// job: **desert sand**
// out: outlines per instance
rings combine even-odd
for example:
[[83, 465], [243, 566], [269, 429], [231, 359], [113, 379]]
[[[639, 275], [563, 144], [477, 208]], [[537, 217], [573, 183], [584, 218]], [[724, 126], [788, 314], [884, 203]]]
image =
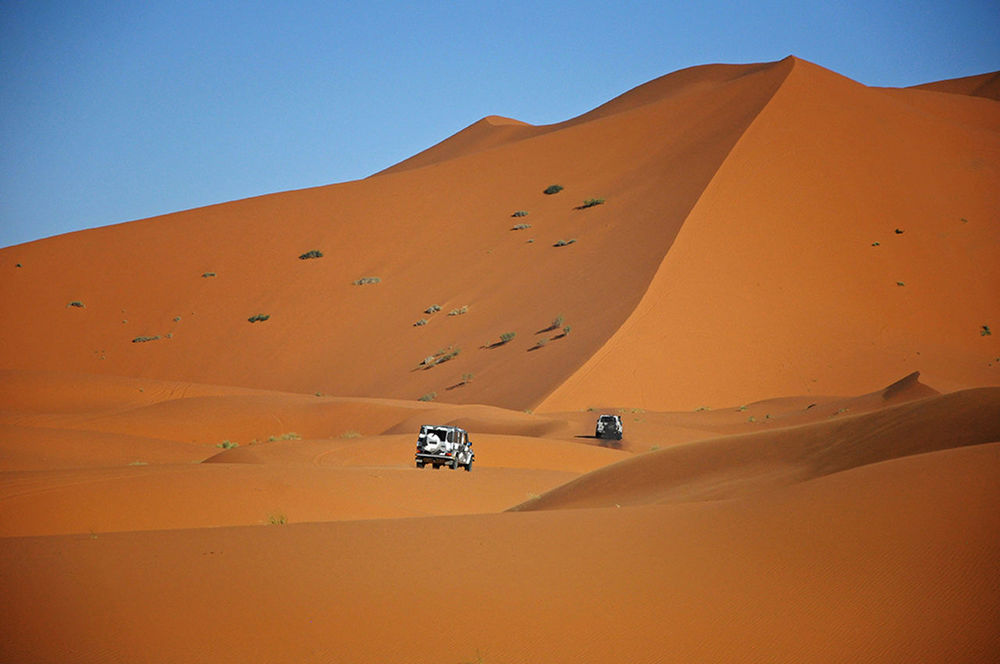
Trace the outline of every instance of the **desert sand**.
[[[0, 367], [0, 662], [991, 662], [1000, 659], [1000, 339], [1000, 116], [995, 73], [901, 89], [868, 87], [791, 56], [774, 64], [698, 66], [653, 80], [577, 118], [541, 127], [493, 115], [364, 180], [244, 200], [0, 248], [0, 302], [5, 320]], [[472, 472], [413, 467], [415, 435], [425, 422], [467, 428], [477, 454]], [[595, 439], [594, 422], [601, 413], [619, 414], [626, 432], [621, 442]]]

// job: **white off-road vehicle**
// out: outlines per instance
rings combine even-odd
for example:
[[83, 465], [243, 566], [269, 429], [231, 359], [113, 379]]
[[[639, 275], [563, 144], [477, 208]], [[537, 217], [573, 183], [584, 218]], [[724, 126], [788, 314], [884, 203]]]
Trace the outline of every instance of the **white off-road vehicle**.
[[619, 415], [604, 414], [599, 417], [596, 426], [595, 437], [599, 439], [608, 439], [621, 440], [623, 433], [623, 427], [621, 419]]
[[417, 439], [415, 461], [417, 468], [422, 468], [429, 463], [435, 469], [441, 466], [447, 466], [452, 469], [463, 467], [466, 471], [470, 471], [475, 457], [467, 431], [458, 427], [442, 425], [422, 425]]

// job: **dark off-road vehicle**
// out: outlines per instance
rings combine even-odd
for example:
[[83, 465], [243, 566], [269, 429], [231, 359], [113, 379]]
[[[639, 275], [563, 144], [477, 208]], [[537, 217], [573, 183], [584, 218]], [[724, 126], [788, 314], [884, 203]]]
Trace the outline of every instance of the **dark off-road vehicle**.
[[616, 415], [605, 414], [599, 417], [596, 426], [595, 437], [599, 439], [612, 439], [621, 441], [623, 433], [623, 426], [620, 416]]
[[417, 439], [415, 461], [417, 468], [422, 468], [429, 462], [434, 470], [443, 465], [453, 469], [463, 466], [466, 471], [470, 471], [475, 457], [467, 431], [458, 427], [442, 425], [422, 425]]

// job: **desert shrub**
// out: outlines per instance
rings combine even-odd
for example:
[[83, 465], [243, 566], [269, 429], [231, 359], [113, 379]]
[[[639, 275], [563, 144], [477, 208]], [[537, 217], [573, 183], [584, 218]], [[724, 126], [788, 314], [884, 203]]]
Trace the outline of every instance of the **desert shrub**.
[[523, 230], [531, 228], [531, 225], [526, 223], [519, 223], [521, 224], [517, 224], [510, 229], [512, 230]]
[[287, 517], [283, 514], [275, 514], [269, 516], [269, 525], [285, 525], [287, 522]]
[[472, 381], [474, 377], [474, 373], [464, 373], [462, 376], [462, 382], [463, 384], [468, 383]]
[[72, 301], [67, 304], [67, 308], [71, 307], [76, 308], [85, 308], [85, 306], [83, 302], [79, 301]]
[[987, 325], [982, 325], [981, 328], [980, 332], [981, 336], [989, 336], [992, 334], [989, 326]]
[[179, 316], [175, 316], [173, 319], [174, 322], [179, 322], [181, 319], [181, 317]]
[[564, 317], [561, 315], [557, 315], [553, 320], [550, 325], [551, 329], [555, 329], [561, 327], [564, 321]]
[[297, 257], [301, 260], [319, 258], [323, 257], [323, 253], [318, 250], [311, 250]]
[[467, 313], [469, 309], [469, 305], [463, 305], [462, 307], [455, 309], [451, 310], [448, 314], [448, 316], [458, 316]]
[[355, 430], [348, 430], [341, 434], [339, 438], [348, 439], [359, 438], [362, 434]]
[[504, 344], [508, 343], [514, 339], [517, 333], [512, 331], [510, 332], [505, 332], [500, 335], [501, 343]]
[[562, 328], [562, 332], [563, 336], [565, 336], [569, 334], [571, 330], [571, 326], [568, 325]]
[[159, 340], [161, 337], [158, 335], [154, 336], [140, 336], [132, 339], [132, 343], [143, 343], [151, 341]]
[[876, 247], [880, 246], [880, 242], [876, 241], [874, 242], [873, 242], [871, 246]]
[[225, 440], [217, 444], [216, 447], [227, 449], [232, 449], [237, 447], [240, 445], [237, 443], [229, 440]]
[[269, 320], [269, 314], [256, 314], [248, 318], [248, 322], [252, 323]]
[[424, 317], [413, 324], [413, 326], [422, 326], [427, 325], [428, 321]]
[[582, 205], [578, 209], [584, 209], [592, 207], [603, 204], [606, 201], [603, 199], [592, 198], [584, 201]]
[[519, 210], [514, 212], [511, 216], [514, 217], [524, 217], [528, 215], [528, 212], [524, 210]]
[[203, 278], [209, 278], [217, 276], [215, 272], [205, 272], [201, 275], [202, 277]]
[[432, 314], [437, 312], [441, 310], [441, 306], [436, 304], [431, 306], [424, 310], [424, 313], [428, 314]]
[[275, 436], [271, 436], [268, 438], [268, 442], [284, 441], [291, 440], [297, 440], [302, 439], [300, 435], [294, 432], [290, 432], [282, 434]]
[[537, 341], [535, 345], [532, 349], [537, 349], [542, 348], [546, 346], [549, 340], [546, 338], [542, 338]]
[[377, 284], [382, 280], [378, 277], [362, 277], [351, 283], [354, 285], [360, 285]]
[[904, 233], [904, 230], [900, 229], [901, 228], [896, 228], [894, 231], [895, 234], [900, 235]]
[[554, 247], [561, 247], [569, 245], [574, 243], [578, 240], [574, 239], [569, 239], [567, 240], [560, 240], [553, 244]]
[[555, 194], [563, 190], [562, 185], [554, 184], [547, 187], [543, 192], [548, 195]]
[[905, 282], [901, 281], [897, 281], [896, 284], [896, 285], [901, 287], [904, 286], [905, 286]]
[[428, 402], [434, 400], [437, 396], [436, 392], [431, 392], [427, 393], [418, 398], [419, 401]]

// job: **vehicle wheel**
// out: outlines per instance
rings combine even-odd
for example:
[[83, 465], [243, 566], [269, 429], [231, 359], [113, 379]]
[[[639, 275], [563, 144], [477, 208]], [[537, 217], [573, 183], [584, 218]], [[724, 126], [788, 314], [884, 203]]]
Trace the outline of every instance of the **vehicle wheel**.
[[435, 470], [436, 470], [440, 467], [439, 464], [432, 464], [432, 468]]
[[417, 461], [416, 463], [416, 467], [418, 468], [422, 468], [425, 466], [425, 462], [421, 461]]
[[468, 472], [472, 471], [471, 470], [472, 464], [472, 460], [471, 460], [466, 464], [465, 465], [465, 470]]
[[458, 458], [454, 459], [450, 462], [450, 468], [453, 470], [457, 469], [458, 465], [458, 460], [456, 459]]

